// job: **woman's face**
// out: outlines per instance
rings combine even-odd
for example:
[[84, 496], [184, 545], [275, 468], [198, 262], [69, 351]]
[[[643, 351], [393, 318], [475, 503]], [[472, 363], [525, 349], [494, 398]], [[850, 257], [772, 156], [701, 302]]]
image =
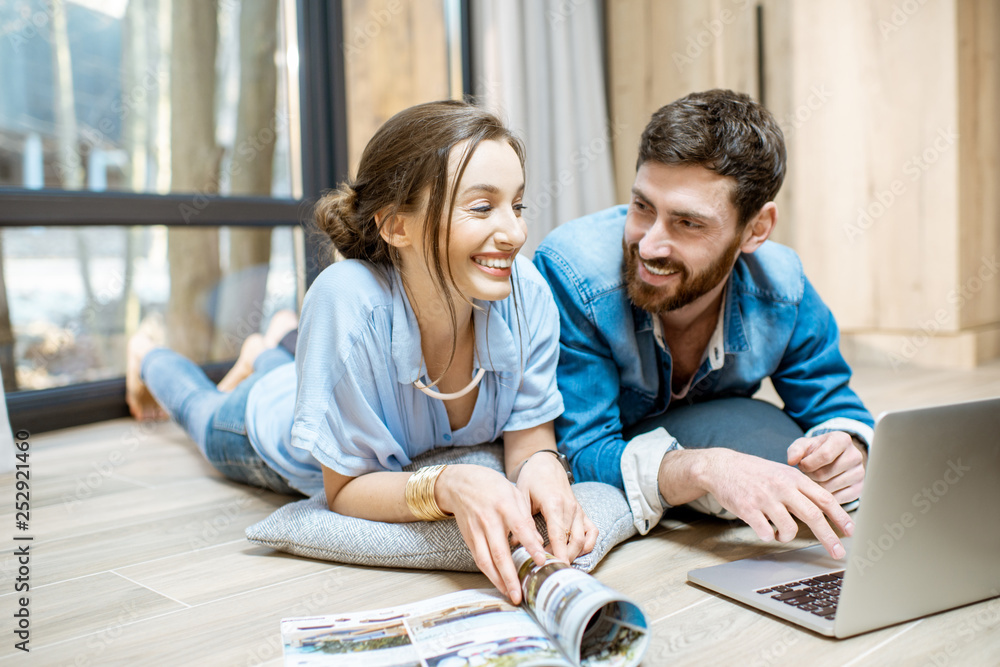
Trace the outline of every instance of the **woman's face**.
[[[506, 298], [511, 292], [511, 267], [515, 256], [526, 241], [526, 226], [521, 214], [524, 180], [521, 163], [512, 147], [504, 141], [484, 141], [476, 148], [467, 165], [457, 189], [452, 216], [448, 261], [452, 275], [460, 292], [468, 298], [492, 301]], [[455, 173], [466, 146], [463, 142], [453, 149], [450, 158], [450, 172]], [[445, 218], [441, 226], [442, 232], [448, 226]]]

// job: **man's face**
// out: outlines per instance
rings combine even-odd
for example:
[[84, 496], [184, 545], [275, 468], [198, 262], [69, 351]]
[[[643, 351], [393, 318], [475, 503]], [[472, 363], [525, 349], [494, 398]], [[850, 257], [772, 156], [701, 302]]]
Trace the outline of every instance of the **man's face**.
[[737, 213], [730, 196], [735, 181], [700, 166], [670, 165], [647, 161], [638, 169], [626, 220], [624, 239], [627, 287], [630, 298], [635, 305], [653, 314], [676, 310], [696, 301], [726, 280], [740, 251], [743, 239], [737, 228]]

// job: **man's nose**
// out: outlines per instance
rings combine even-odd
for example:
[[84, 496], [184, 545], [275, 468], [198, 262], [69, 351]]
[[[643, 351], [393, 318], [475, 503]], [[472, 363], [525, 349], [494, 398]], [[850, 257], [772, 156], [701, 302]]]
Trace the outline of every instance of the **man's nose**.
[[661, 221], [657, 220], [648, 228], [638, 243], [638, 248], [640, 256], [645, 259], [659, 259], [669, 257], [673, 251], [673, 240], [665, 224]]

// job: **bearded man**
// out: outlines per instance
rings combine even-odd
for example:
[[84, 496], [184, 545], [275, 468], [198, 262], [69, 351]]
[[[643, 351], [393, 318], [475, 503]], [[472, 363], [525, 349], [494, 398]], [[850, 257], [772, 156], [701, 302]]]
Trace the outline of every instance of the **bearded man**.
[[[563, 224], [546, 237], [533, 260], [552, 288], [561, 319], [558, 383], [566, 408], [555, 424], [559, 446], [570, 460], [577, 479], [607, 482], [625, 490], [639, 532], [646, 534], [670, 507], [687, 504], [714, 515], [742, 518], [763, 541], [790, 541], [798, 531], [794, 516], [806, 523], [835, 559], [845, 556], [835, 529], [850, 536], [854, 526], [846, 510], [860, 498], [874, 420], [849, 385], [851, 371], [839, 351], [839, 333], [834, 317], [803, 273], [801, 262], [793, 250], [768, 240], [777, 220], [776, 197], [786, 172], [783, 134], [769, 111], [745, 95], [722, 89], [688, 95], [658, 110], [643, 132], [630, 203]], [[785, 405], [781, 409], [752, 397], [768, 377]]]

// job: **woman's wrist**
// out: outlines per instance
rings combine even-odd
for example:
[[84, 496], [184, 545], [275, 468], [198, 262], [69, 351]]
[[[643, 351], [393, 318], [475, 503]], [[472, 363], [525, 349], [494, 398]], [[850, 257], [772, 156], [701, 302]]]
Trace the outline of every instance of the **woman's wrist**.
[[[544, 461], [543, 466], [547, 469], [560, 470], [567, 479], [569, 484], [573, 483], [573, 476], [567, 458], [555, 449], [539, 449], [528, 456], [515, 468], [509, 478], [512, 482], [516, 484], [524, 470], [527, 466], [535, 467], [539, 466], [538, 461]], [[554, 473], [557, 477], [560, 473]]]
[[405, 501], [412, 514], [420, 521], [438, 521], [449, 517], [449, 513], [445, 512], [437, 502], [437, 483], [441, 476], [448, 466], [444, 465], [424, 466], [412, 474], [411, 474], [406, 484], [404, 493]]
[[456, 503], [454, 499], [457, 484], [463, 476], [465, 464], [453, 464], [446, 467], [437, 478], [434, 491], [435, 495], [435, 500], [439, 508], [450, 515], [454, 515]]

